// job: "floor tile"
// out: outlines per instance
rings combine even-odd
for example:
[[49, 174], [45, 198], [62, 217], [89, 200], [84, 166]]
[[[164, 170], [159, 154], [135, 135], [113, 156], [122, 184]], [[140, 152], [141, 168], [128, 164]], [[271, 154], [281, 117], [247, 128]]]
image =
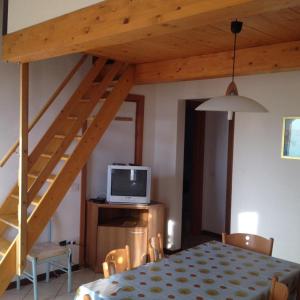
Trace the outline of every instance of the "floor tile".
[[17, 289], [13, 289], [9, 290], [8, 291], [4, 293], [4, 295], [0, 297], [0, 300], [23, 300], [30, 291], [31, 291], [32, 287], [31, 285], [27, 285], [22, 287], [21, 288], [19, 292]]
[[[72, 273], [73, 277], [72, 292], [75, 293], [79, 286], [80, 286], [83, 284], [94, 281], [102, 277], [98, 274], [95, 274], [94, 272], [89, 269], [83, 269]], [[63, 285], [60, 289], [57, 295], [57, 297], [66, 295], [67, 291], [67, 280], [66, 280]]]
[[[72, 273], [73, 277], [73, 289], [71, 294], [67, 293], [67, 274], [63, 274], [55, 278], [51, 278], [49, 283], [42, 281], [38, 282], [38, 288], [39, 300], [69, 300], [74, 299], [77, 288], [81, 285], [90, 282], [94, 281], [101, 278], [101, 274], [95, 274], [92, 270], [88, 269], [83, 269]], [[32, 286], [31, 284], [23, 286], [19, 292], [15, 289], [8, 290], [0, 299], [1, 300], [33, 300], [33, 291]]]
[[67, 294], [61, 295], [56, 297], [55, 300], [73, 300], [75, 296], [75, 293], [70, 293], [72, 294], [65, 293]]
[[[50, 300], [55, 299], [56, 296], [61, 287], [65, 284], [59, 280], [53, 279], [49, 281], [51, 282], [38, 282], [38, 290], [39, 300]], [[26, 296], [24, 299], [25, 300], [32, 300], [33, 298], [33, 289], [31, 289], [31, 290]]]

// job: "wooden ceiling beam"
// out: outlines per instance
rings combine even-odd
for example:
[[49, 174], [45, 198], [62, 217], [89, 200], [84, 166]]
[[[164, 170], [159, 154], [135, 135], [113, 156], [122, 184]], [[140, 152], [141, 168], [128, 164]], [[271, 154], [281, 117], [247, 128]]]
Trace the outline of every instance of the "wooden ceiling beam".
[[72, 53], [85, 52], [95, 49], [99, 49], [158, 36], [164, 35], [222, 21], [229, 21], [237, 17], [241, 18], [295, 6], [299, 5], [299, 0], [229, 0], [223, 1], [215, 0], [111, 0], [107, 0], [74, 12], [4, 36], [3, 41], [3, 60], [15, 62], [26, 62], [40, 60]]
[[[232, 51], [191, 57], [151, 63], [138, 64], [136, 68], [136, 84], [145, 84], [182, 81], [215, 78], [230, 76], [232, 71]], [[247, 75], [263, 73], [270, 73], [274, 72], [300, 70], [300, 41], [283, 43], [237, 50], [236, 75]]]

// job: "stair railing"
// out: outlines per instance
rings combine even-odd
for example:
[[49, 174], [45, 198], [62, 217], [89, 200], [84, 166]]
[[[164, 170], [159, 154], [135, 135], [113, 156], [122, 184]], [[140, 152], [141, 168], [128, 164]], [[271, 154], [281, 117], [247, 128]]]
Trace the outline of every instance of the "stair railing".
[[[87, 55], [83, 55], [77, 63], [72, 69], [55, 91], [45, 104], [40, 111], [36, 116], [33, 121], [30, 125], [28, 129], [28, 133], [31, 131], [41, 118], [48, 109], [57, 98], [58, 96], [65, 87], [70, 81], [85, 61], [87, 59]], [[0, 167], [3, 167], [12, 155], [17, 149], [19, 145], [19, 138], [14, 144], [8, 151], [4, 156], [0, 162]]]

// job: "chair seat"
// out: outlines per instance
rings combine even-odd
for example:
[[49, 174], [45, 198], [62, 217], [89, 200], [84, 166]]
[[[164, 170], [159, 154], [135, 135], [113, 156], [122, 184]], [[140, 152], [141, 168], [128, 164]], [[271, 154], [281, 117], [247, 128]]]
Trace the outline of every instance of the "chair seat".
[[43, 260], [53, 257], [58, 256], [60, 256], [68, 253], [68, 248], [64, 247], [52, 242], [45, 242], [43, 243], [39, 243], [35, 245], [27, 256], [27, 259], [32, 260], [32, 259]]

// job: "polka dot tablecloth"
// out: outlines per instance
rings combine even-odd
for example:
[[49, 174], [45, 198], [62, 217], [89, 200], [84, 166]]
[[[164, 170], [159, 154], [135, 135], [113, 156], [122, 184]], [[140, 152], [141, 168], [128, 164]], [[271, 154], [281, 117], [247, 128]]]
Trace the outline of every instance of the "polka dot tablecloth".
[[[300, 265], [272, 257], [265, 256], [257, 253], [217, 242], [208, 242], [166, 258], [156, 263], [149, 263], [132, 270], [112, 276], [108, 279], [100, 280], [82, 286], [78, 289], [76, 299], [81, 299], [87, 294], [94, 300], [128, 300], [143, 299], [152, 300], [175, 299], [193, 299], [197, 300], [210, 299], [228, 300], [233, 299], [257, 299], [261, 300], [268, 299], [272, 276], [276, 275], [281, 281], [287, 284], [291, 292], [296, 291], [300, 282]], [[101, 290], [102, 285], [110, 286], [111, 289]]]

